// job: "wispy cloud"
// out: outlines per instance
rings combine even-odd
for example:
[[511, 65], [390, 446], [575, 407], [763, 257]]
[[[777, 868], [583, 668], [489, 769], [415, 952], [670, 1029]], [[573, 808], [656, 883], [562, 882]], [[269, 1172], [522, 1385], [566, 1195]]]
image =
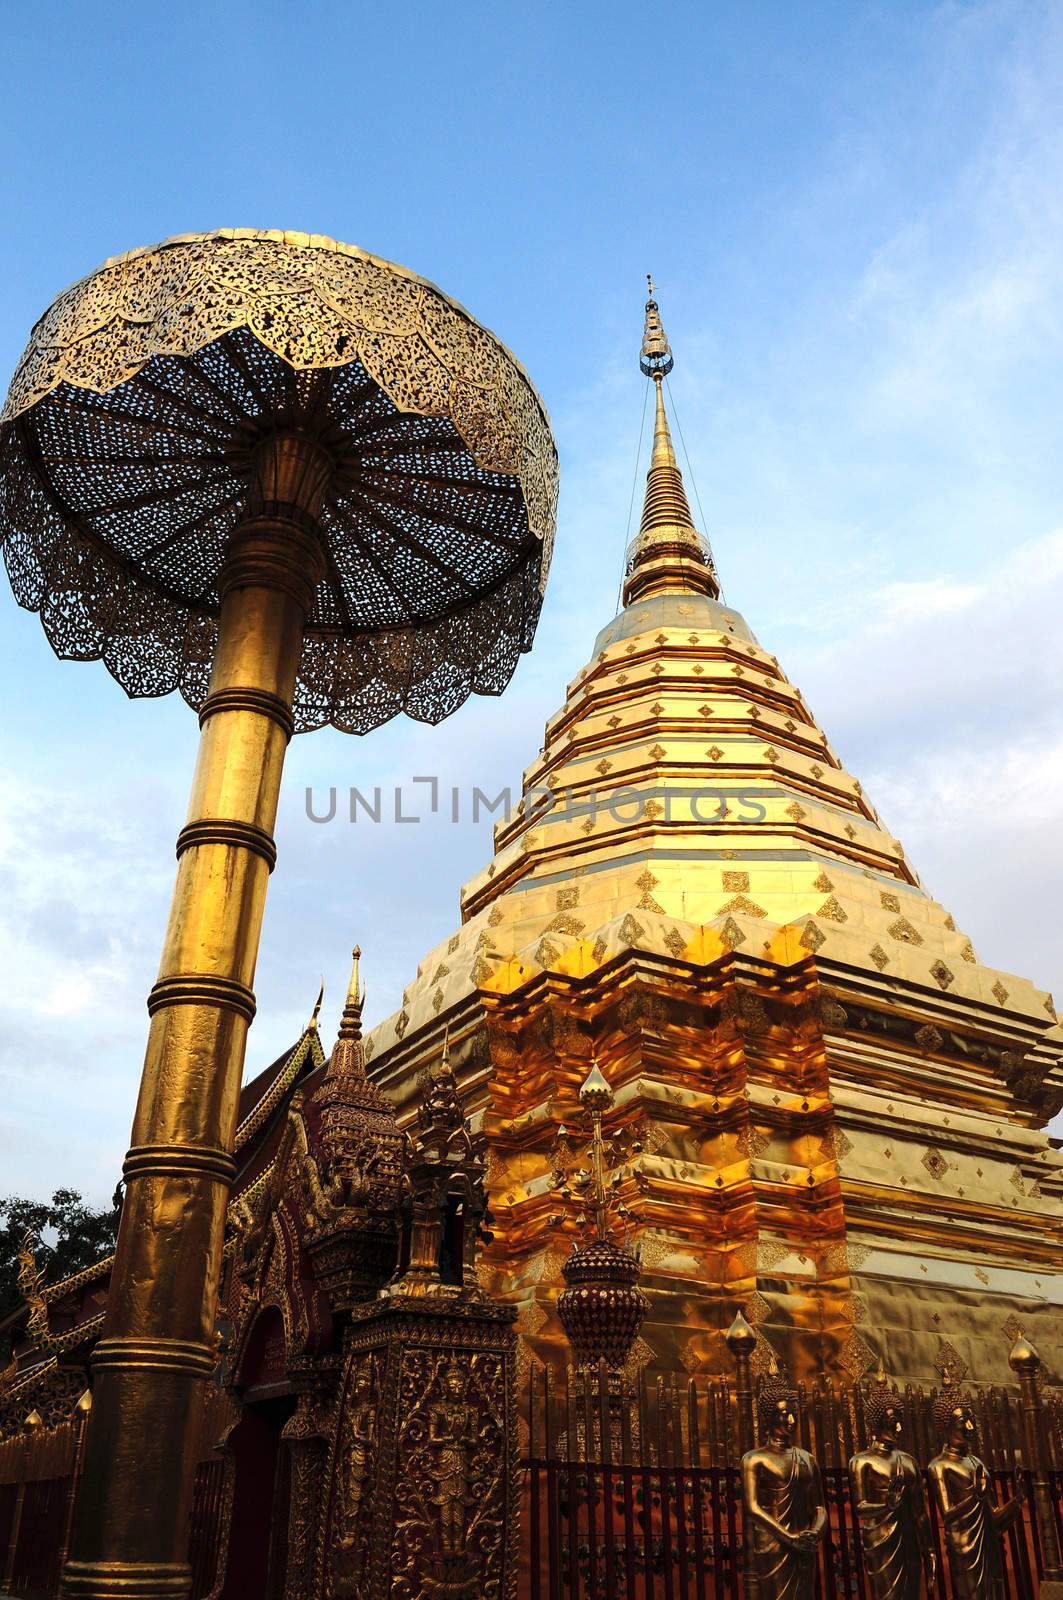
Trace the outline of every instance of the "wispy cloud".
[[1063, 833], [1063, 713], [1057, 619], [1063, 606], [1063, 533], [1054, 532], [1018, 548], [1004, 565], [976, 573], [974, 583], [944, 574], [854, 597], [850, 630], [787, 663], [847, 763], [857, 773], [889, 827], [899, 835], [930, 892], [946, 904], [991, 964], [1026, 975], [1048, 989], [1063, 989], [1063, 940], [1044, 881], [1061, 871], [1059, 839]]

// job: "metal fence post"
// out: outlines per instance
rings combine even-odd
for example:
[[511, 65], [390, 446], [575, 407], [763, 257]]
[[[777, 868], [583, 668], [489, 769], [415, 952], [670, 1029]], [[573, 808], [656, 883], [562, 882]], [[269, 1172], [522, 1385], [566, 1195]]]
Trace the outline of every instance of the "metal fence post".
[[1063, 1570], [1050, 1480], [1050, 1460], [1046, 1430], [1047, 1424], [1038, 1384], [1038, 1376], [1043, 1363], [1036, 1349], [1020, 1332], [1010, 1352], [1009, 1364], [1018, 1377], [1022, 1396], [1024, 1451], [1029, 1468], [1033, 1475], [1033, 1496], [1043, 1552], [1043, 1579], [1040, 1589], [1041, 1600], [1063, 1600]]
[[736, 1364], [735, 1391], [738, 1414], [740, 1449], [743, 1454], [755, 1447], [756, 1440], [755, 1436], [751, 1366], [751, 1357], [756, 1345], [756, 1335], [739, 1309], [725, 1336], [725, 1340]]
[[[742, 1455], [755, 1448], [756, 1442], [751, 1365], [751, 1357], [756, 1345], [756, 1335], [739, 1309], [724, 1338], [735, 1361], [735, 1395], [737, 1404], [740, 1451]], [[743, 1585], [745, 1600], [760, 1600], [760, 1587], [753, 1554], [743, 1521], [742, 1539], [743, 1555]]]

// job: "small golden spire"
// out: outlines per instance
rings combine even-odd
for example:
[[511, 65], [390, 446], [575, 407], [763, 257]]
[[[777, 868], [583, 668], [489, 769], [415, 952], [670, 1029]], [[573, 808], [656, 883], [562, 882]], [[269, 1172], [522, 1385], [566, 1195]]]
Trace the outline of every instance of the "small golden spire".
[[356, 946], [353, 952], [351, 977], [336, 1039], [327, 1067], [327, 1078], [331, 1080], [342, 1079], [365, 1080], [365, 1063], [361, 1024], [364, 999], [364, 991], [361, 986], [359, 969], [361, 950]]
[[352, 971], [340, 1024], [338, 1038], [356, 1041], [361, 1039], [361, 1020], [364, 1001], [364, 993], [361, 989], [359, 968], [361, 953], [360, 947], [355, 946], [352, 956]]
[[663, 391], [664, 378], [673, 368], [674, 360], [660, 317], [651, 276], [647, 275], [649, 289], [640, 359], [640, 370], [654, 382], [656, 411], [653, 447], [639, 532], [629, 549], [623, 599], [625, 605], [661, 592], [686, 592], [718, 597], [719, 587], [709, 549], [694, 523], [672, 442]]

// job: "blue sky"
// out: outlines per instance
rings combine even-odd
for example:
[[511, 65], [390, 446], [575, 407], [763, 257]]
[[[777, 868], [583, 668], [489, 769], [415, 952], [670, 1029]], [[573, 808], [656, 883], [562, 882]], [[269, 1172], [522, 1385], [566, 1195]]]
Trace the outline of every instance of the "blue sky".
[[[517, 351], [553, 415], [563, 472], [557, 554], [538, 641], [503, 701], [473, 701], [438, 731], [400, 721], [362, 741], [325, 733], [294, 741], [289, 758], [247, 1066], [264, 1065], [300, 1030], [324, 970], [333, 1026], [352, 941], [363, 943], [371, 1017], [392, 1010], [420, 955], [457, 925], [457, 887], [489, 854], [489, 826], [316, 827], [305, 818], [305, 787], [390, 785], [429, 771], [467, 788], [515, 782], [617, 598], [644, 391], [637, 367], [645, 271], [653, 271], [677, 361], [672, 390], [727, 596], [784, 664], [923, 875], [988, 961], [1062, 990], [1063, 938], [1056, 913], [1063, 783], [1058, 617], [1063, 595], [1063, 109], [1063, 15], [1051, 4], [571, 4], [395, 7], [355, 5], [37, 5], [8, 27], [0, 106], [4, 143], [0, 375], [11, 371], [33, 321], [57, 291], [110, 254], [178, 232], [220, 226], [289, 227], [328, 233], [402, 262], [443, 285]], [[143, 997], [154, 976], [196, 740], [195, 719], [179, 701], [128, 703], [100, 665], [61, 664], [0, 584], [0, 665], [6, 690], [0, 740], [0, 1065], [0, 1188], [40, 1193], [61, 1182], [109, 1195], [126, 1145], [145, 1033]]]

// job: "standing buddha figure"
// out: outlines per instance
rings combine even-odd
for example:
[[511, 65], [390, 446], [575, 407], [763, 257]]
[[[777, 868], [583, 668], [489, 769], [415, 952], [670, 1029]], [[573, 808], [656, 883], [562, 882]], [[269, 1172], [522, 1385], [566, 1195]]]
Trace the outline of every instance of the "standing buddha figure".
[[905, 1427], [901, 1402], [891, 1393], [882, 1370], [866, 1404], [866, 1415], [871, 1442], [868, 1448], [852, 1457], [849, 1467], [860, 1532], [870, 1600], [920, 1600], [924, 1576], [927, 1594], [933, 1593], [936, 1570], [922, 1475], [912, 1456], [898, 1446]]
[[943, 1442], [940, 1452], [929, 1464], [930, 1481], [940, 1510], [955, 1600], [1002, 1600], [1005, 1595], [1005, 1570], [1001, 1533], [1020, 1515], [1026, 1487], [1019, 1476], [1016, 1496], [999, 1508], [995, 1503], [989, 1470], [973, 1452], [977, 1432], [971, 1406], [953, 1389], [948, 1373], [933, 1406], [933, 1422]]
[[461, 1554], [465, 1543], [467, 1501], [470, 1490], [468, 1478], [468, 1456], [475, 1432], [475, 1414], [468, 1402], [466, 1376], [461, 1366], [453, 1362], [443, 1370], [441, 1381], [442, 1395], [429, 1416], [429, 1444], [433, 1450], [431, 1472], [434, 1488], [431, 1498], [438, 1509], [440, 1549], [444, 1557]]
[[813, 1600], [816, 1588], [817, 1550], [825, 1528], [827, 1514], [819, 1468], [810, 1453], [795, 1444], [797, 1409], [795, 1394], [775, 1371], [762, 1383], [759, 1400], [761, 1446], [746, 1453], [741, 1460], [747, 1560], [751, 1558], [760, 1600]]

